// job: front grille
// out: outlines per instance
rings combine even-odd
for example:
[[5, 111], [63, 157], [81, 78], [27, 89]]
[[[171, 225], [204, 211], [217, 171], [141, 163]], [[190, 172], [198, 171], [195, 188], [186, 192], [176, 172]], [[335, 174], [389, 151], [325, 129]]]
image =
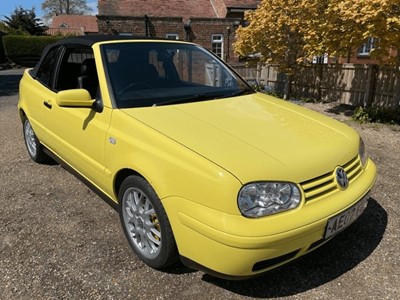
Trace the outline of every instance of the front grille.
[[[304, 193], [306, 201], [310, 201], [328, 194], [338, 189], [337, 185], [335, 181], [335, 176], [334, 171], [323, 175], [300, 183]], [[354, 158], [343, 166], [342, 166], [346, 173], [350, 184], [362, 171], [362, 167], [361, 162], [358, 156]]]

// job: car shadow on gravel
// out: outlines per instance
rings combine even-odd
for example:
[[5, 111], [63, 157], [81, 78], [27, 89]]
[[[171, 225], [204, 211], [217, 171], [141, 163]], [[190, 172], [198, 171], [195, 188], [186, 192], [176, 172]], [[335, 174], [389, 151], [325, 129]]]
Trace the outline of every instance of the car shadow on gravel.
[[229, 281], [216, 278], [206, 274], [203, 276], [203, 280], [230, 291], [244, 296], [260, 298], [271, 298], [292, 296], [318, 287], [327, 283], [339, 277], [354, 268], [371, 255], [381, 241], [387, 226], [388, 218], [387, 213], [383, 207], [374, 199], [370, 198], [368, 206], [360, 218], [346, 230], [329, 242], [321, 247], [297, 260], [292, 262], [277, 269], [270, 271], [259, 277], [242, 281]]

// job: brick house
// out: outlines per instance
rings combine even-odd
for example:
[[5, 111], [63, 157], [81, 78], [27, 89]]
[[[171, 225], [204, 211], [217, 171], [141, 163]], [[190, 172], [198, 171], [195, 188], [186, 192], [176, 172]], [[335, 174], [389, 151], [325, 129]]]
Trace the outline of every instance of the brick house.
[[[359, 47], [357, 48], [352, 49], [352, 50], [347, 57], [341, 58], [340, 58], [338, 62], [341, 63], [364, 64], [378, 64], [379, 62], [378, 60], [371, 57], [371, 52], [376, 46], [377, 48], [377, 39], [375, 38], [368, 38], [366, 42]], [[397, 57], [398, 53], [397, 49], [390, 48], [388, 52], [389, 58], [393, 58]]]
[[212, 51], [227, 62], [234, 62], [239, 59], [234, 55], [232, 44], [235, 39], [235, 30], [243, 21], [244, 10], [256, 9], [261, 0], [172, 0], [166, 1], [154, 0], [150, 1], [134, 0], [98, 0], [98, 18], [99, 34], [113, 34], [169, 38], [195, 42]]
[[[377, 39], [372, 38], [368, 38], [365, 43], [358, 47], [355, 47], [349, 52], [347, 56], [339, 57], [328, 56], [327, 53], [323, 56], [314, 57], [312, 63], [332, 64], [357, 64], [372, 65], [379, 64], [382, 62], [371, 55], [372, 50], [376, 47]], [[389, 48], [387, 59], [393, 59], [398, 57], [398, 50], [393, 48]]]
[[96, 16], [84, 15], [60, 15], [52, 17], [52, 22], [47, 31], [47, 34], [52, 35], [83, 35], [98, 34], [99, 30], [98, 29], [97, 20]]

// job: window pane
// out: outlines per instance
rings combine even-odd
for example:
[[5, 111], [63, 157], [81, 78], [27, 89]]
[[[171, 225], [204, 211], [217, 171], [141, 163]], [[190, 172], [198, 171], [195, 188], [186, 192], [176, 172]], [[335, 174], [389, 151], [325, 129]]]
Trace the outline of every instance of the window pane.
[[172, 34], [166, 34], [166, 38], [168, 39], [177, 40], [179, 39], [179, 35], [174, 33]]
[[221, 34], [213, 34], [211, 38], [211, 51], [219, 57], [223, 59], [223, 35]]
[[58, 47], [50, 50], [39, 69], [37, 76], [38, 80], [44, 84], [46, 86], [50, 87], [50, 79], [56, 62], [57, 52], [59, 48]]
[[[55, 89], [59, 91], [78, 88], [78, 77], [84, 75], [82, 67], [83, 63], [89, 60], [95, 61], [94, 60], [93, 50], [90, 48], [67, 48], [63, 57], [57, 78], [57, 81]], [[89, 68], [94, 71], [96, 68]]]
[[[227, 98], [243, 90], [247, 90], [248, 86], [222, 63], [207, 51], [197, 46], [170, 42], [139, 42], [135, 43], [116, 43], [101, 45], [102, 52], [107, 56], [106, 65], [106, 71], [112, 87], [112, 92], [119, 108], [167, 105], [181, 102], [204, 101]], [[223, 46], [218, 43], [219, 49]]]
[[358, 51], [358, 54], [361, 55], [370, 55], [371, 52], [376, 46], [377, 39], [375, 38], [369, 38], [366, 43], [361, 46]]

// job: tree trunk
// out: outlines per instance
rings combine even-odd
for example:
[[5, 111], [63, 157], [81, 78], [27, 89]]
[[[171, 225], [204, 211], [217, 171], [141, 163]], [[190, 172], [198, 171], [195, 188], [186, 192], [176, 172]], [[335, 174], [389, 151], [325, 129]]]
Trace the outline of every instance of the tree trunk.
[[394, 94], [394, 101], [393, 109], [394, 111], [398, 111], [400, 107], [400, 54], [400, 48], [398, 48], [397, 51], [398, 55], [397, 56], [397, 60], [395, 68], [396, 70], [396, 86]]
[[317, 70], [315, 86], [317, 97], [317, 101], [321, 101], [322, 97], [322, 86], [321, 88], [323, 77], [323, 65], [324, 64], [320, 63], [316, 65]]
[[371, 108], [373, 105], [374, 100], [376, 91], [376, 85], [377, 75], [379, 70], [377, 65], [369, 65], [368, 76], [368, 83], [366, 97], [366, 101], [364, 107], [367, 108]]
[[284, 100], [288, 100], [290, 99], [291, 87], [292, 75], [290, 74], [286, 74], [285, 84], [284, 89], [284, 93], [283, 98]]

